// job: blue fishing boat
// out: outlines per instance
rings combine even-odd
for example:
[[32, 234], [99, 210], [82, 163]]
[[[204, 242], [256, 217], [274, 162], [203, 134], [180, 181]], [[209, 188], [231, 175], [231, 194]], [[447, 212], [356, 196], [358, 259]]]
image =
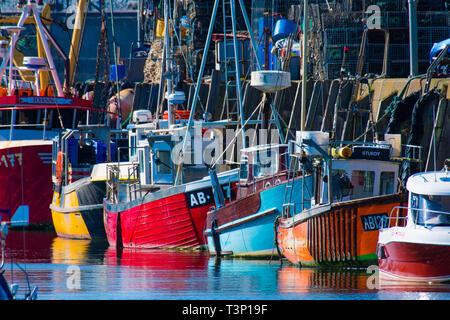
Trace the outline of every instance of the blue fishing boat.
[[[276, 252], [274, 226], [274, 221], [281, 215], [286, 193], [300, 194], [313, 192], [311, 175], [303, 175], [299, 174], [293, 179], [294, 172], [288, 171], [288, 146], [284, 144], [271, 144], [269, 145], [262, 145], [241, 150], [240, 177], [238, 191], [238, 199], [231, 203], [224, 205], [221, 199], [220, 190], [215, 188], [216, 200], [216, 208], [208, 212], [205, 233], [208, 248], [211, 254], [220, 256], [231, 255], [236, 257], [269, 258]], [[292, 206], [300, 210], [311, 207], [310, 201], [302, 203], [292, 203]]]

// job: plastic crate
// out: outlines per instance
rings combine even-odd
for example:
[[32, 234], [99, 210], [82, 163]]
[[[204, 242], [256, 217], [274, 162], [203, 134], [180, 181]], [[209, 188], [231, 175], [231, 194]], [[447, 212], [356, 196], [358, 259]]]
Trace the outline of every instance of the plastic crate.
[[419, 28], [418, 29], [418, 42], [419, 44], [426, 43], [435, 43], [449, 38], [450, 36], [450, 27], [421, 27]]
[[417, 4], [417, 11], [439, 11], [444, 9], [443, 7], [444, 1], [438, 0], [419, 0]]
[[325, 35], [324, 42], [325, 46], [338, 45], [343, 45], [347, 43], [347, 31], [344, 29], [329, 29], [325, 30]]
[[431, 28], [431, 32], [430, 33], [431, 37], [430, 42], [435, 43], [448, 39], [450, 36], [450, 27], [446, 27], [448, 28]]
[[431, 35], [431, 29], [427, 27], [419, 27], [418, 29], [417, 36], [417, 40], [419, 44], [422, 43], [430, 43]]
[[384, 12], [384, 14], [382, 14], [382, 19], [381, 23], [382, 27], [387, 28], [408, 28], [409, 25], [408, 16], [407, 12]]
[[374, 44], [372, 45], [368, 45], [366, 48], [366, 58], [369, 59], [378, 59], [382, 60], [384, 58], [385, 46], [383, 45], [378, 44]]
[[427, 43], [423, 44], [419, 44], [418, 47], [418, 59], [421, 60], [426, 60], [428, 61], [431, 49], [433, 45], [433, 43]]
[[[337, 79], [340, 77], [340, 73], [342, 65], [341, 63], [327, 63], [326, 65], [325, 63], [326, 72], [328, 79]], [[355, 75], [356, 71], [357, 63], [357, 61], [348, 61], [345, 66], [346, 74], [350, 73], [351, 75]]]
[[370, 44], [383, 44], [384, 46], [385, 40], [385, 35], [384, 31], [378, 30], [368, 30], [367, 35], [367, 43]]
[[359, 12], [350, 12], [326, 13], [322, 14], [321, 18], [322, 20], [322, 26], [324, 29], [333, 28], [360, 28], [364, 27], [364, 23], [365, 11]]
[[401, 44], [399, 45], [390, 45], [389, 48], [389, 60], [392, 61], [404, 60], [408, 60], [410, 55], [409, 50], [409, 45], [405, 44]]
[[418, 65], [418, 72], [421, 74], [425, 74], [427, 71], [430, 65], [430, 62], [427, 60], [419, 60]]
[[382, 72], [383, 66], [383, 62], [381, 61], [377, 61], [379, 62], [368, 62], [366, 63], [367, 69], [367, 73], [381, 74]]
[[340, 46], [329, 46], [325, 47], [325, 57], [326, 63], [331, 62], [340, 62], [343, 60], [344, 54], [344, 48], [347, 47], [348, 49], [346, 56], [346, 60], [357, 60], [359, 55], [360, 47], [361, 46], [355, 45], [350, 45], [348, 46], [342, 45]]
[[418, 27], [444, 27], [449, 26], [450, 13], [446, 12], [418, 12], [417, 15], [417, 23]]
[[360, 44], [362, 40], [363, 32], [364, 32], [362, 28], [353, 28], [347, 30], [347, 42], [349, 45], [354, 44]]
[[390, 77], [407, 77], [409, 74], [410, 70], [410, 66], [408, 62], [403, 62], [395, 63], [393, 62], [388, 64], [388, 72]]
[[389, 31], [389, 36], [390, 44], [408, 44], [409, 42], [409, 30], [407, 29], [395, 29]]
[[408, 6], [407, 0], [366, 0], [365, 2], [365, 6], [366, 6], [365, 10], [371, 5], [375, 5], [379, 6], [382, 11], [388, 11], [386, 10], [395, 11], [406, 10]]

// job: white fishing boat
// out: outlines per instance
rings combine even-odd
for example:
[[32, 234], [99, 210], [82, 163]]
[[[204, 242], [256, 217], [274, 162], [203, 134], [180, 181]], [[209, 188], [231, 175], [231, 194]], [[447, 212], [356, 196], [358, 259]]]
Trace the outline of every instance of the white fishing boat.
[[[447, 159], [444, 170], [438, 171], [418, 173], [409, 178], [406, 187], [409, 192], [408, 207], [396, 207], [391, 213], [387, 227], [380, 230], [377, 250], [381, 279], [399, 279], [417, 281], [450, 281], [450, 161]], [[397, 217], [402, 210], [407, 210], [407, 216], [403, 218]]]

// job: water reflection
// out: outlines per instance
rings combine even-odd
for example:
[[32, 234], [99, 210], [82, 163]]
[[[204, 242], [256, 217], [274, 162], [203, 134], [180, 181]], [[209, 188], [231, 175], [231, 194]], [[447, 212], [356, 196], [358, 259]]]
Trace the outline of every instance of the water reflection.
[[105, 264], [108, 265], [142, 267], [146, 267], [146, 269], [161, 270], [203, 269], [205, 271], [208, 265], [209, 255], [205, 252], [191, 252], [187, 251], [165, 250], [139, 249], [134, 249], [126, 248], [118, 250], [113, 247], [109, 247], [105, 253]]
[[450, 283], [424, 283], [387, 280], [376, 276], [372, 273], [368, 273], [363, 269], [331, 270], [312, 268], [301, 268], [294, 266], [288, 265], [280, 267], [278, 274], [278, 288], [280, 293], [300, 297], [305, 296], [309, 299], [376, 299], [383, 300], [404, 299], [408, 300], [413, 299], [450, 299], [450, 296], [446, 293], [450, 292]]
[[29, 231], [24, 232], [19, 230], [10, 230], [7, 235], [6, 240], [6, 254], [9, 259], [14, 259], [14, 261], [19, 263], [30, 262], [42, 263], [51, 261], [51, 244], [56, 236], [57, 235], [51, 232]]
[[280, 293], [291, 294], [302, 293], [332, 292], [343, 289], [350, 291], [356, 290], [359, 292], [369, 291], [366, 284], [369, 275], [360, 270], [326, 270], [314, 268], [301, 268], [288, 265], [280, 267], [278, 274], [278, 288]]
[[57, 264], [82, 265], [85, 264], [103, 264], [104, 255], [108, 245], [107, 241], [97, 240], [68, 239], [57, 237], [53, 239], [51, 248], [52, 254], [52, 263]]
[[[7, 252], [8, 256], [5, 272], [5, 279], [18, 283], [24, 293], [28, 285], [27, 277], [11, 263], [11, 258], [22, 265], [28, 274], [31, 286], [39, 285], [38, 299], [96, 299], [219, 299], [223, 300], [236, 299], [276, 300], [283, 299], [450, 299], [450, 284], [411, 284], [387, 282], [380, 281], [380, 287], [373, 289], [368, 288], [367, 283], [370, 276], [364, 269], [354, 270], [326, 270], [310, 268], [302, 268], [274, 261], [227, 259], [218, 259], [211, 257], [205, 252], [196, 252], [161, 250], [129, 249], [118, 250], [101, 241], [75, 240], [56, 237], [54, 233], [11, 231], [7, 239]], [[70, 282], [73, 270], [79, 271], [80, 281], [78, 288], [71, 287]]]

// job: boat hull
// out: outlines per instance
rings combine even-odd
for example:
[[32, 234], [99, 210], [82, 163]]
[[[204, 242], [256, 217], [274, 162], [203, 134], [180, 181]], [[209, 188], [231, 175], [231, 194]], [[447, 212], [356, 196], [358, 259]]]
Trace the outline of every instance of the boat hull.
[[[174, 248], [197, 249], [205, 247], [205, 240], [203, 236], [207, 214], [214, 202], [213, 192], [210, 182], [202, 182], [197, 184], [176, 186], [165, 190], [161, 190], [142, 198], [123, 205], [105, 202], [104, 213], [104, 222], [108, 241], [111, 246], [121, 247], [150, 248], [160, 248], [167, 249]], [[237, 173], [233, 176], [229, 185], [233, 191], [231, 193], [231, 199], [235, 199], [237, 178]]]
[[392, 242], [384, 246], [387, 257], [383, 259], [378, 260], [380, 271], [380, 276], [393, 279], [415, 281], [450, 281], [450, 246], [446, 245], [437, 245], [416, 243]]
[[[264, 258], [269, 258], [276, 254], [274, 222], [282, 211], [284, 196], [286, 189], [287, 181], [283, 182], [237, 200], [214, 211], [208, 212], [207, 227], [204, 234], [207, 236], [208, 248], [211, 254], [218, 255], [229, 255], [239, 257]], [[302, 178], [297, 178], [293, 184], [293, 193], [297, 193], [301, 194], [302, 182]], [[307, 182], [311, 185], [311, 180], [309, 176]]]
[[281, 218], [277, 227], [277, 243], [280, 251], [291, 263], [307, 266], [318, 266], [322, 265], [337, 266], [365, 266], [377, 263], [376, 249], [381, 218], [388, 215], [395, 206], [400, 206], [404, 197], [402, 193], [350, 201], [346, 201], [331, 205], [323, 205], [297, 215], [293, 218]]
[[448, 238], [449, 227], [434, 227], [429, 229], [422, 226], [416, 226], [412, 225], [405, 227], [399, 226], [381, 230], [380, 232], [377, 251], [378, 257], [378, 263], [380, 270], [380, 276], [385, 279], [416, 281], [450, 281], [450, 242]]
[[28, 214], [29, 220], [29, 225], [42, 225], [51, 224], [51, 215], [48, 206], [52, 198], [52, 180], [51, 182], [52, 168], [51, 158], [52, 152], [52, 142], [44, 140], [25, 141], [21, 140], [17, 141], [0, 141], [0, 199], [2, 199], [0, 207], [0, 215], [2, 221], [11, 220], [16, 213], [24, 214]]
[[51, 207], [53, 226], [58, 236], [66, 238], [85, 239], [106, 239], [105, 227], [103, 221], [103, 198], [105, 194], [105, 184], [103, 181], [95, 182], [91, 182], [88, 177], [62, 188], [61, 194], [56, 191], [54, 193]]

